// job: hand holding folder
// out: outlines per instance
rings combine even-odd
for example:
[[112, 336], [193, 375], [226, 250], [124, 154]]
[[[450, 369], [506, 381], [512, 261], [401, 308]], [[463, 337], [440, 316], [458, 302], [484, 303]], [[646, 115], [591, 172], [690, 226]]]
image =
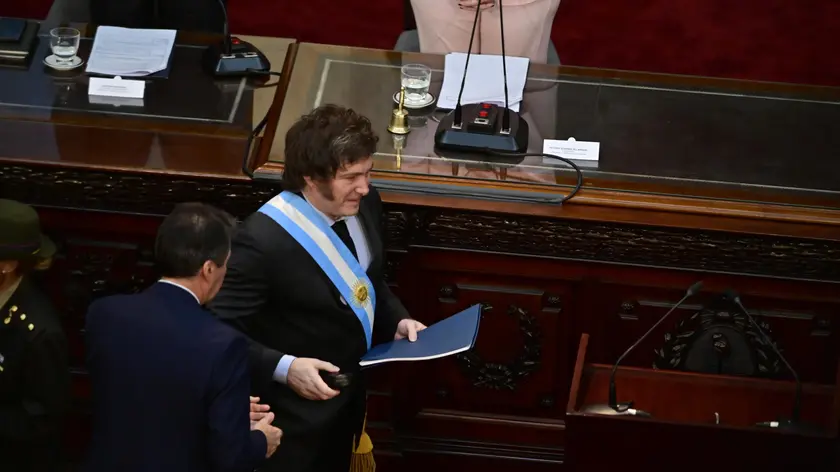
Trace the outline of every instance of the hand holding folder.
[[481, 315], [481, 305], [477, 304], [461, 312], [432, 325], [417, 333], [417, 341], [413, 342], [403, 339], [375, 346], [367, 352], [360, 362], [360, 366], [364, 368], [388, 362], [429, 360], [448, 356], [469, 350], [473, 347], [478, 334]]

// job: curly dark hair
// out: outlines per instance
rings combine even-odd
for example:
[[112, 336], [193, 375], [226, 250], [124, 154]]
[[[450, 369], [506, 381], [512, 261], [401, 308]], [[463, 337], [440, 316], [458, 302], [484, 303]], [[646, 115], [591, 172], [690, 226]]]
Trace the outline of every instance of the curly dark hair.
[[373, 131], [370, 120], [351, 109], [335, 105], [323, 105], [300, 118], [287, 132], [285, 140], [285, 160], [282, 181], [283, 189], [291, 191], [300, 191], [306, 186], [304, 176], [317, 181], [327, 181], [335, 177], [338, 170], [345, 166], [370, 157], [376, 152], [378, 137]]

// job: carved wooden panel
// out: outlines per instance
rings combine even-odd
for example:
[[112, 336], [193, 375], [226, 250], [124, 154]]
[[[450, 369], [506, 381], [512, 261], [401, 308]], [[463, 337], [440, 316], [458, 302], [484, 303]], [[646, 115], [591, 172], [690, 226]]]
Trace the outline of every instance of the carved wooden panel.
[[87, 308], [91, 301], [103, 296], [124, 293], [133, 293], [143, 289], [157, 280], [153, 270], [152, 254], [150, 245], [109, 241], [80, 239], [65, 239], [61, 234], [54, 234], [53, 238], [59, 246], [59, 251], [51, 269], [44, 276], [47, 287], [54, 302], [64, 316], [64, 325], [70, 345], [72, 366], [82, 367], [84, 362], [83, 330]]
[[464, 354], [418, 365], [412, 369], [422, 369], [421, 380], [410, 386], [419, 409], [445, 409], [474, 412], [532, 415], [544, 417], [561, 417], [567, 394], [567, 354], [565, 347], [568, 314], [564, 312], [564, 306], [571, 302], [569, 290], [563, 285], [525, 280], [507, 280], [497, 277], [460, 275], [453, 273], [425, 273], [420, 277], [424, 280], [423, 295], [427, 301], [426, 310], [415, 315], [428, 324], [456, 313], [474, 304], [483, 304], [484, 310], [475, 349]]
[[390, 246], [403, 248], [415, 245], [464, 249], [494, 253], [514, 253], [550, 257], [632, 264], [650, 267], [666, 267], [746, 274], [762, 274], [793, 278], [840, 281], [840, 242], [797, 239], [707, 231], [649, 227], [634, 225], [558, 219], [544, 219], [528, 216], [472, 213], [452, 210], [413, 208], [388, 206], [386, 216], [389, 232], [388, 239]]
[[[386, 205], [387, 245], [390, 249], [404, 249], [415, 245], [571, 259], [745, 274], [760, 274], [791, 278], [840, 281], [840, 242], [798, 239], [708, 231], [532, 217], [391, 205]], [[166, 215], [177, 202], [201, 201], [217, 205], [240, 217], [247, 216], [280, 190], [277, 183], [240, 180], [119, 173], [53, 167], [3, 166], [0, 170], [0, 198], [13, 198], [40, 206], [162, 215]]]
[[[765, 296], [742, 296], [744, 302], [752, 315], [766, 327], [769, 335], [805, 381], [830, 384], [834, 382], [840, 339], [832, 324], [840, 314], [840, 307], [835, 303], [823, 303]], [[611, 363], [683, 296], [684, 292], [650, 287], [636, 287], [609, 284], [599, 287], [603, 296], [592, 302], [587, 331], [592, 335], [590, 339], [591, 362]], [[624, 365], [650, 367], [663, 349], [681, 345], [672, 339], [689, 331], [689, 319], [720, 295], [715, 293], [704, 293], [689, 300], [679, 308], [631, 354], [624, 360]], [[761, 375], [768, 377], [789, 378], [786, 370], [771, 371]]]
[[246, 180], [238, 180], [167, 176], [152, 174], [110, 173], [68, 168], [11, 166], [3, 166], [0, 170], [0, 198], [13, 198], [30, 204], [72, 209], [98, 210], [159, 215], [167, 215], [174, 205], [181, 202], [198, 201], [213, 204], [230, 212], [238, 217], [247, 216], [279, 191], [279, 186]]
[[[590, 332], [592, 361], [611, 362], [684, 293], [681, 289], [650, 288], [675, 286], [674, 278], [694, 277], [686, 272], [659, 270], [664, 267], [703, 270], [742, 289], [757, 284], [769, 287], [767, 280], [719, 274], [726, 273], [756, 274], [840, 281], [840, 243], [674, 229], [417, 208], [386, 205], [386, 244], [389, 250], [388, 281], [413, 315], [430, 324], [477, 302], [493, 307], [485, 315], [474, 354], [425, 363], [412, 363], [372, 372], [371, 426], [378, 453], [405, 449], [421, 456], [484, 453], [488, 444], [504, 444], [505, 454], [524, 461], [538, 448], [546, 447], [539, 459], [555, 467], [562, 460], [563, 414], [574, 353], [581, 332]], [[138, 290], [155, 279], [150, 263], [150, 248], [158, 220], [135, 215], [164, 215], [178, 202], [198, 200], [213, 203], [244, 218], [276, 192], [278, 186], [242, 181], [138, 175], [9, 166], [0, 169], [0, 197], [11, 197], [41, 206], [46, 228], [60, 245], [60, 255], [47, 277], [53, 297], [68, 313], [67, 326], [74, 334], [74, 365], [81, 366], [81, 328], [87, 303], [96, 296]], [[750, 309], [761, 310], [775, 338], [805, 380], [830, 381], [838, 353], [837, 316], [838, 296], [819, 288], [820, 296], [802, 295], [805, 283], [778, 282], [762, 297], [743, 296]], [[700, 296], [681, 310], [627, 360], [629, 365], [649, 366], [681, 316], [690, 316], [704, 302]], [[50, 211], [44, 207], [114, 211], [122, 214]], [[83, 423], [89, 404], [80, 401], [75, 412]], [[79, 400], [85, 395], [84, 382], [77, 382]], [[461, 439], [483, 443], [461, 448]], [[501, 257], [498, 252], [539, 257]], [[595, 261], [624, 264], [591, 264]]]

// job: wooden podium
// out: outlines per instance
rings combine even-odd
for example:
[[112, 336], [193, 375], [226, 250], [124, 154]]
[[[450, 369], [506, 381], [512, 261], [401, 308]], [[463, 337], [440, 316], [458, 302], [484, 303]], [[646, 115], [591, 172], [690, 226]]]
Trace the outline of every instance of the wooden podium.
[[585, 412], [587, 406], [607, 404], [609, 379], [612, 366], [585, 363], [589, 334], [582, 334], [571, 386], [566, 419], [567, 436], [566, 461], [572, 471], [632, 470], [641, 466], [647, 470], [678, 471], [695, 470], [718, 471], [839, 471], [837, 430], [840, 417], [840, 390], [837, 382], [833, 385], [804, 384], [802, 390], [802, 422], [812, 426], [807, 431], [774, 429], [756, 426], [759, 422], [772, 421], [790, 416], [795, 390], [794, 382], [625, 367], [617, 369], [616, 382], [618, 403], [633, 401], [633, 407], [649, 413], [651, 417], [599, 415]]

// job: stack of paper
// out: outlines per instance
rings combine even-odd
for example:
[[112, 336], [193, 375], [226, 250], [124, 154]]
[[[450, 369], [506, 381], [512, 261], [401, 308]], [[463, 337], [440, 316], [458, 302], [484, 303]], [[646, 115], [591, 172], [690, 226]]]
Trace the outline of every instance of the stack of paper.
[[170, 56], [174, 45], [177, 31], [173, 30], [147, 29], [134, 29], [104, 26], [99, 26], [96, 32], [92, 49], [88, 61], [87, 72], [95, 74], [128, 77], [146, 76], [164, 70], [168, 67]]
[[[492, 103], [504, 106], [505, 101], [502, 56], [493, 55], [471, 54], [461, 104]], [[466, 65], [466, 53], [449, 53], [445, 59], [444, 79], [437, 107], [445, 109], [454, 109], [457, 104], [459, 92]], [[523, 95], [529, 64], [528, 58], [506, 56], [505, 61], [507, 71], [508, 103], [511, 110], [518, 112]]]

